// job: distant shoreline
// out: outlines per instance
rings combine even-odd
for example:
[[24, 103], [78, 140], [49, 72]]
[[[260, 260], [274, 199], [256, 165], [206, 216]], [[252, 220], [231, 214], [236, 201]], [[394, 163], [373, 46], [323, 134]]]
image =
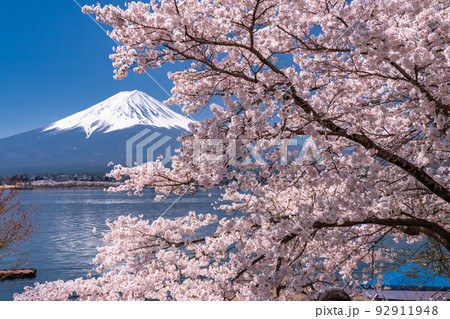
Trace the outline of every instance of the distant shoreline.
[[62, 182], [48, 181], [36, 181], [21, 185], [6, 185], [0, 186], [0, 189], [28, 190], [34, 190], [57, 189], [103, 189], [111, 187], [116, 187], [122, 184], [119, 182], [112, 182], [90, 181], [66, 181]]

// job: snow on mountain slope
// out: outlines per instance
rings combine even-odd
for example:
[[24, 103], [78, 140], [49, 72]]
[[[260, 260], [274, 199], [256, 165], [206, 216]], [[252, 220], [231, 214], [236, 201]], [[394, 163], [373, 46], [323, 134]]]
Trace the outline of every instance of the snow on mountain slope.
[[102, 132], [106, 133], [124, 129], [139, 125], [149, 125], [168, 129], [175, 128], [189, 130], [188, 125], [193, 121], [171, 110], [163, 104], [145, 93], [136, 90], [121, 92], [85, 110], [51, 124], [44, 128], [42, 132], [51, 131], [56, 132], [72, 130], [78, 128], [82, 128], [86, 134], [86, 139], [96, 132]]

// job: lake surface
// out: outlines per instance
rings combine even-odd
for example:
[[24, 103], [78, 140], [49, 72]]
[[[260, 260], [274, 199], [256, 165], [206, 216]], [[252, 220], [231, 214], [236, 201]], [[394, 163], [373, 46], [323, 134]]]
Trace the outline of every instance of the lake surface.
[[[100, 189], [90, 190], [28, 190], [19, 192], [19, 197], [24, 203], [33, 205], [36, 209], [36, 223], [39, 227], [38, 231], [24, 246], [30, 252], [29, 257], [30, 262], [26, 268], [37, 268], [37, 275], [34, 281], [42, 283], [46, 281], [69, 280], [85, 276], [89, 273], [96, 274], [93, 270], [95, 266], [90, 263], [97, 253], [97, 247], [104, 245], [101, 232], [108, 230], [104, 220], [114, 220], [123, 215], [138, 216], [142, 214], [144, 218], [153, 221], [163, 214], [165, 218], [173, 218], [185, 216], [190, 210], [199, 213], [218, 213], [220, 218], [227, 216], [224, 212], [214, 211], [211, 206], [220, 196], [220, 190], [215, 189], [181, 197], [174, 195], [169, 196], [167, 200], [155, 202], [154, 198], [155, 194], [153, 190], [145, 190], [142, 197], [135, 196], [129, 197], [125, 192], [109, 194]], [[34, 286], [31, 279], [0, 282], [0, 301], [12, 300], [13, 294], [22, 292], [25, 286]], [[0, 269], [6, 269], [14, 264], [14, 260], [4, 260], [0, 265]], [[395, 244], [391, 243], [390, 247], [406, 248], [405, 243]], [[213, 225], [203, 230], [203, 234], [215, 230]], [[95, 235], [92, 231], [94, 226], [98, 230]], [[7, 285], [15, 282], [12, 286]]]
[[[165, 201], [154, 202], [154, 190], [145, 190], [142, 197], [129, 197], [125, 192], [108, 194], [101, 189], [93, 190], [30, 190], [20, 192], [19, 197], [24, 203], [29, 203], [37, 208], [36, 224], [40, 227], [33, 237], [25, 244], [25, 248], [30, 252], [29, 256], [30, 262], [27, 268], [37, 268], [36, 282], [54, 281], [59, 279], [68, 280], [84, 276], [93, 270], [94, 266], [90, 262], [97, 253], [96, 247], [103, 245], [101, 232], [108, 230], [104, 220], [113, 220], [122, 215], [138, 216], [142, 214], [145, 219], [154, 220], [164, 213], [164, 218], [172, 218], [186, 216], [190, 210], [203, 214], [216, 212], [211, 210], [211, 205], [219, 196], [220, 189], [188, 195], [181, 197], [172, 195]], [[8, 281], [0, 282], [0, 301], [12, 300], [14, 293], [23, 291], [24, 286], [32, 286], [33, 282], [28, 279], [21, 281], [14, 281], [14, 286], [8, 286]], [[0, 265], [0, 269], [7, 269], [13, 262], [8, 264], [4, 261]], [[95, 226], [98, 231], [95, 235], [91, 232]]]

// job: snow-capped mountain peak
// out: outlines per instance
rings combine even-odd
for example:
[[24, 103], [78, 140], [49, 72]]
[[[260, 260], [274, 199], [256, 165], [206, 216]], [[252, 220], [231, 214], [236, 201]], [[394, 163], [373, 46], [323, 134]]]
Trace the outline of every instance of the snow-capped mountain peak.
[[192, 121], [184, 116], [175, 112], [157, 100], [142, 92], [136, 90], [121, 92], [87, 109], [60, 120], [45, 127], [43, 131], [51, 131], [55, 132], [71, 130], [81, 128], [84, 130], [88, 138], [95, 132], [102, 132], [106, 133], [131, 127], [138, 125], [148, 125], [156, 127], [169, 128], [176, 128], [185, 130], [189, 130], [188, 125]]

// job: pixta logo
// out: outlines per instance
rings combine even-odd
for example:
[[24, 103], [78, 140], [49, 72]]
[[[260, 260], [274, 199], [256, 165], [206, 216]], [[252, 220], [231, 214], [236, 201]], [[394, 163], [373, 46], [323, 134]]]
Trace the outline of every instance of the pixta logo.
[[[192, 157], [194, 165], [202, 161], [207, 160], [212, 163], [215, 161], [219, 162], [223, 162], [224, 155], [229, 160], [227, 164], [232, 166], [237, 164], [237, 161], [247, 164], [251, 163], [259, 165], [263, 165], [267, 164], [267, 159], [262, 155], [261, 150], [269, 150], [274, 148], [278, 149], [280, 156], [279, 162], [283, 165], [303, 165], [307, 163], [315, 163], [321, 166], [323, 162], [318, 148], [313, 140], [310, 136], [299, 145], [297, 139], [262, 140], [251, 142], [246, 140], [226, 139], [194, 139], [192, 144], [193, 150]], [[157, 132], [153, 132], [149, 129], [145, 129], [127, 140], [126, 145], [126, 165], [130, 167], [159, 159], [164, 166], [171, 161], [173, 143], [167, 143], [173, 138]], [[294, 157], [293, 152], [289, 151], [289, 146], [298, 149]], [[243, 157], [241, 153], [245, 148], [247, 155]]]
[[165, 147], [165, 153], [160, 162], [164, 165], [170, 162], [172, 153], [171, 146], [166, 144], [172, 139], [172, 137], [166, 136], [158, 132], [153, 132], [149, 129], [145, 129], [143, 130], [126, 141], [126, 166], [131, 167], [134, 165], [140, 165], [146, 162], [154, 161], [161, 155], [160, 148]]
[[[193, 145], [193, 160], [194, 164], [199, 164], [198, 162], [204, 160], [221, 162], [224, 158], [228, 159], [228, 165], [232, 166], [236, 164], [239, 159], [243, 164], [247, 164], [251, 163], [259, 165], [264, 165], [268, 163], [267, 159], [264, 156], [262, 150], [272, 150], [277, 149], [280, 155], [279, 163], [283, 165], [303, 165], [309, 163], [315, 163], [319, 165], [323, 165], [323, 160], [317, 147], [313, 139], [309, 136], [303, 143], [299, 145], [297, 139], [282, 139], [260, 140], [253, 142], [244, 139], [240, 140], [234, 139], [195, 139]], [[289, 148], [291, 147], [297, 150], [296, 156]], [[242, 156], [242, 149], [246, 150], [246, 156]]]

